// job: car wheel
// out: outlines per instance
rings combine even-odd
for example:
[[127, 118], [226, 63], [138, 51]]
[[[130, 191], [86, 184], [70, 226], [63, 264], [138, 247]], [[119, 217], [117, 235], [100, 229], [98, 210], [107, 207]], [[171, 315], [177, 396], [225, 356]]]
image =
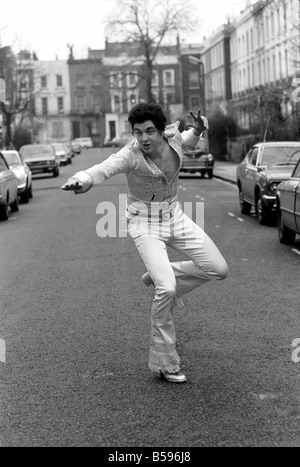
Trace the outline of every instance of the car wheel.
[[29, 197], [30, 199], [29, 193], [29, 189], [27, 186], [25, 190], [21, 195], [20, 197], [23, 204], [24, 202], [25, 204], [29, 202]]
[[206, 173], [208, 173], [208, 178], [211, 179], [213, 178], [213, 170], [210, 170]]
[[58, 167], [54, 169], [53, 173], [53, 177], [57, 177], [59, 174], [59, 168]]
[[256, 213], [259, 224], [264, 225], [268, 224], [270, 221], [270, 213], [266, 206], [260, 193], [258, 194], [256, 201]]
[[243, 193], [241, 187], [239, 190], [239, 194], [240, 210], [242, 214], [246, 215], [250, 215], [251, 211], [251, 204], [247, 203], [243, 198]]
[[11, 212], [15, 212], [19, 211], [19, 204], [18, 195], [15, 200], [10, 206]]
[[290, 244], [294, 243], [296, 234], [292, 231], [286, 227], [283, 221], [282, 214], [279, 206], [278, 209], [278, 235], [280, 243], [285, 244]]
[[32, 183], [28, 189], [29, 196], [30, 200], [33, 196], [32, 187]]
[[0, 205], [0, 219], [1, 221], [8, 220], [9, 216], [9, 208], [8, 204], [4, 204]]

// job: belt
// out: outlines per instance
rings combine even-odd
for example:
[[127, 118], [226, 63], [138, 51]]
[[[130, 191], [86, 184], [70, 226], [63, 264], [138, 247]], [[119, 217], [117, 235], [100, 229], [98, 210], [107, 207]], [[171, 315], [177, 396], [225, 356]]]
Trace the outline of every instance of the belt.
[[138, 219], [148, 220], [148, 222], [155, 221], [163, 222], [161, 220], [167, 220], [173, 217], [175, 209], [177, 205], [177, 200], [169, 202], [167, 201], [147, 203], [139, 202], [135, 202], [127, 205], [127, 217], [134, 219]]

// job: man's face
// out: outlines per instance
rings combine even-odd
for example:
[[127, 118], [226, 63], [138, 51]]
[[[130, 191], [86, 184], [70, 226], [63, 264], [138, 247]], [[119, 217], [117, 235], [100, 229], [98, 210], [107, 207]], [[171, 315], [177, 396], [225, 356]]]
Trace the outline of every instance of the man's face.
[[139, 146], [145, 153], [150, 155], [158, 149], [161, 143], [162, 139], [161, 133], [157, 130], [152, 121], [149, 120], [142, 123], [135, 123], [134, 125], [133, 134], [136, 138], [138, 142]]

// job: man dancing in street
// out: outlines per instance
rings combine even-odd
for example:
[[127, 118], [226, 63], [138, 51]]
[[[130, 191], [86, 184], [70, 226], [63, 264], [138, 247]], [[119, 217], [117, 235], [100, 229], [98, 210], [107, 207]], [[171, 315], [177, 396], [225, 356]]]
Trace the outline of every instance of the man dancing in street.
[[[147, 270], [142, 279], [146, 286], [154, 286], [155, 294], [151, 310], [151, 331], [149, 361], [150, 370], [170, 382], [180, 383], [186, 381], [186, 376], [180, 371], [180, 359], [176, 349], [176, 336], [173, 318], [174, 309], [181, 304], [181, 297], [207, 281], [226, 279], [228, 272], [227, 263], [213, 242], [207, 235], [204, 230], [183, 213], [177, 199], [178, 178], [181, 166], [184, 147], [194, 149], [201, 135], [206, 129], [206, 120], [199, 109], [196, 116], [192, 111], [193, 124], [189, 125], [189, 129], [180, 133], [178, 128], [179, 122], [167, 126], [166, 117], [160, 105], [153, 103], [138, 103], [130, 110], [128, 118], [134, 138], [131, 142], [101, 163], [83, 171], [78, 172], [62, 186], [62, 190], [71, 190], [78, 194], [87, 192], [94, 185], [99, 184], [119, 173], [126, 174], [128, 185], [127, 207], [128, 231], [135, 244]], [[167, 245], [184, 254], [187, 260], [170, 262], [167, 251]]]

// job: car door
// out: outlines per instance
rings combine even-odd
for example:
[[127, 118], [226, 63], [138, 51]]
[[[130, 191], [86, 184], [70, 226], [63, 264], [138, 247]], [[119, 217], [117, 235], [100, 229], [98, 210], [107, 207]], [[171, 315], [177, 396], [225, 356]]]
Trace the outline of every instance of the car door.
[[244, 195], [245, 199], [253, 204], [255, 201], [255, 195], [254, 195], [257, 176], [258, 171], [257, 166], [258, 156], [259, 152], [259, 148], [256, 146], [252, 148], [252, 149], [248, 157], [248, 163], [245, 169]]
[[7, 190], [7, 177], [5, 173], [6, 169], [6, 168], [1, 152], [0, 154], [0, 200], [1, 202], [5, 201]]
[[[285, 225], [293, 229], [297, 229], [297, 218], [296, 211], [298, 203], [298, 213], [300, 212], [299, 189], [300, 178], [300, 173], [294, 170], [292, 177], [285, 183], [284, 187], [281, 191], [280, 196], [280, 205], [282, 218]], [[297, 189], [298, 191], [298, 202], [297, 204]], [[298, 164], [298, 166], [300, 172], [300, 167]], [[298, 225], [300, 220], [298, 219]]]
[[[295, 200], [295, 207], [294, 212], [295, 210], [295, 216], [296, 228], [300, 233], [300, 160], [297, 165], [293, 174], [293, 178], [295, 181], [295, 185], [293, 189], [293, 196]], [[298, 183], [296, 186], [296, 181], [298, 181]]]
[[8, 167], [2, 154], [0, 152], [0, 175], [1, 195], [1, 201], [6, 200], [6, 198], [9, 188], [9, 186], [11, 182], [12, 174], [11, 176], [11, 171], [9, 171]]
[[0, 152], [0, 164], [1, 182], [3, 183], [3, 187], [4, 191], [3, 198], [8, 193], [9, 193], [9, 197], [8, 204], [11, 204], [15, 199], [17, 195], [17, 180], [15, 176], [11, 170], [9, 168], [2, 154]]

